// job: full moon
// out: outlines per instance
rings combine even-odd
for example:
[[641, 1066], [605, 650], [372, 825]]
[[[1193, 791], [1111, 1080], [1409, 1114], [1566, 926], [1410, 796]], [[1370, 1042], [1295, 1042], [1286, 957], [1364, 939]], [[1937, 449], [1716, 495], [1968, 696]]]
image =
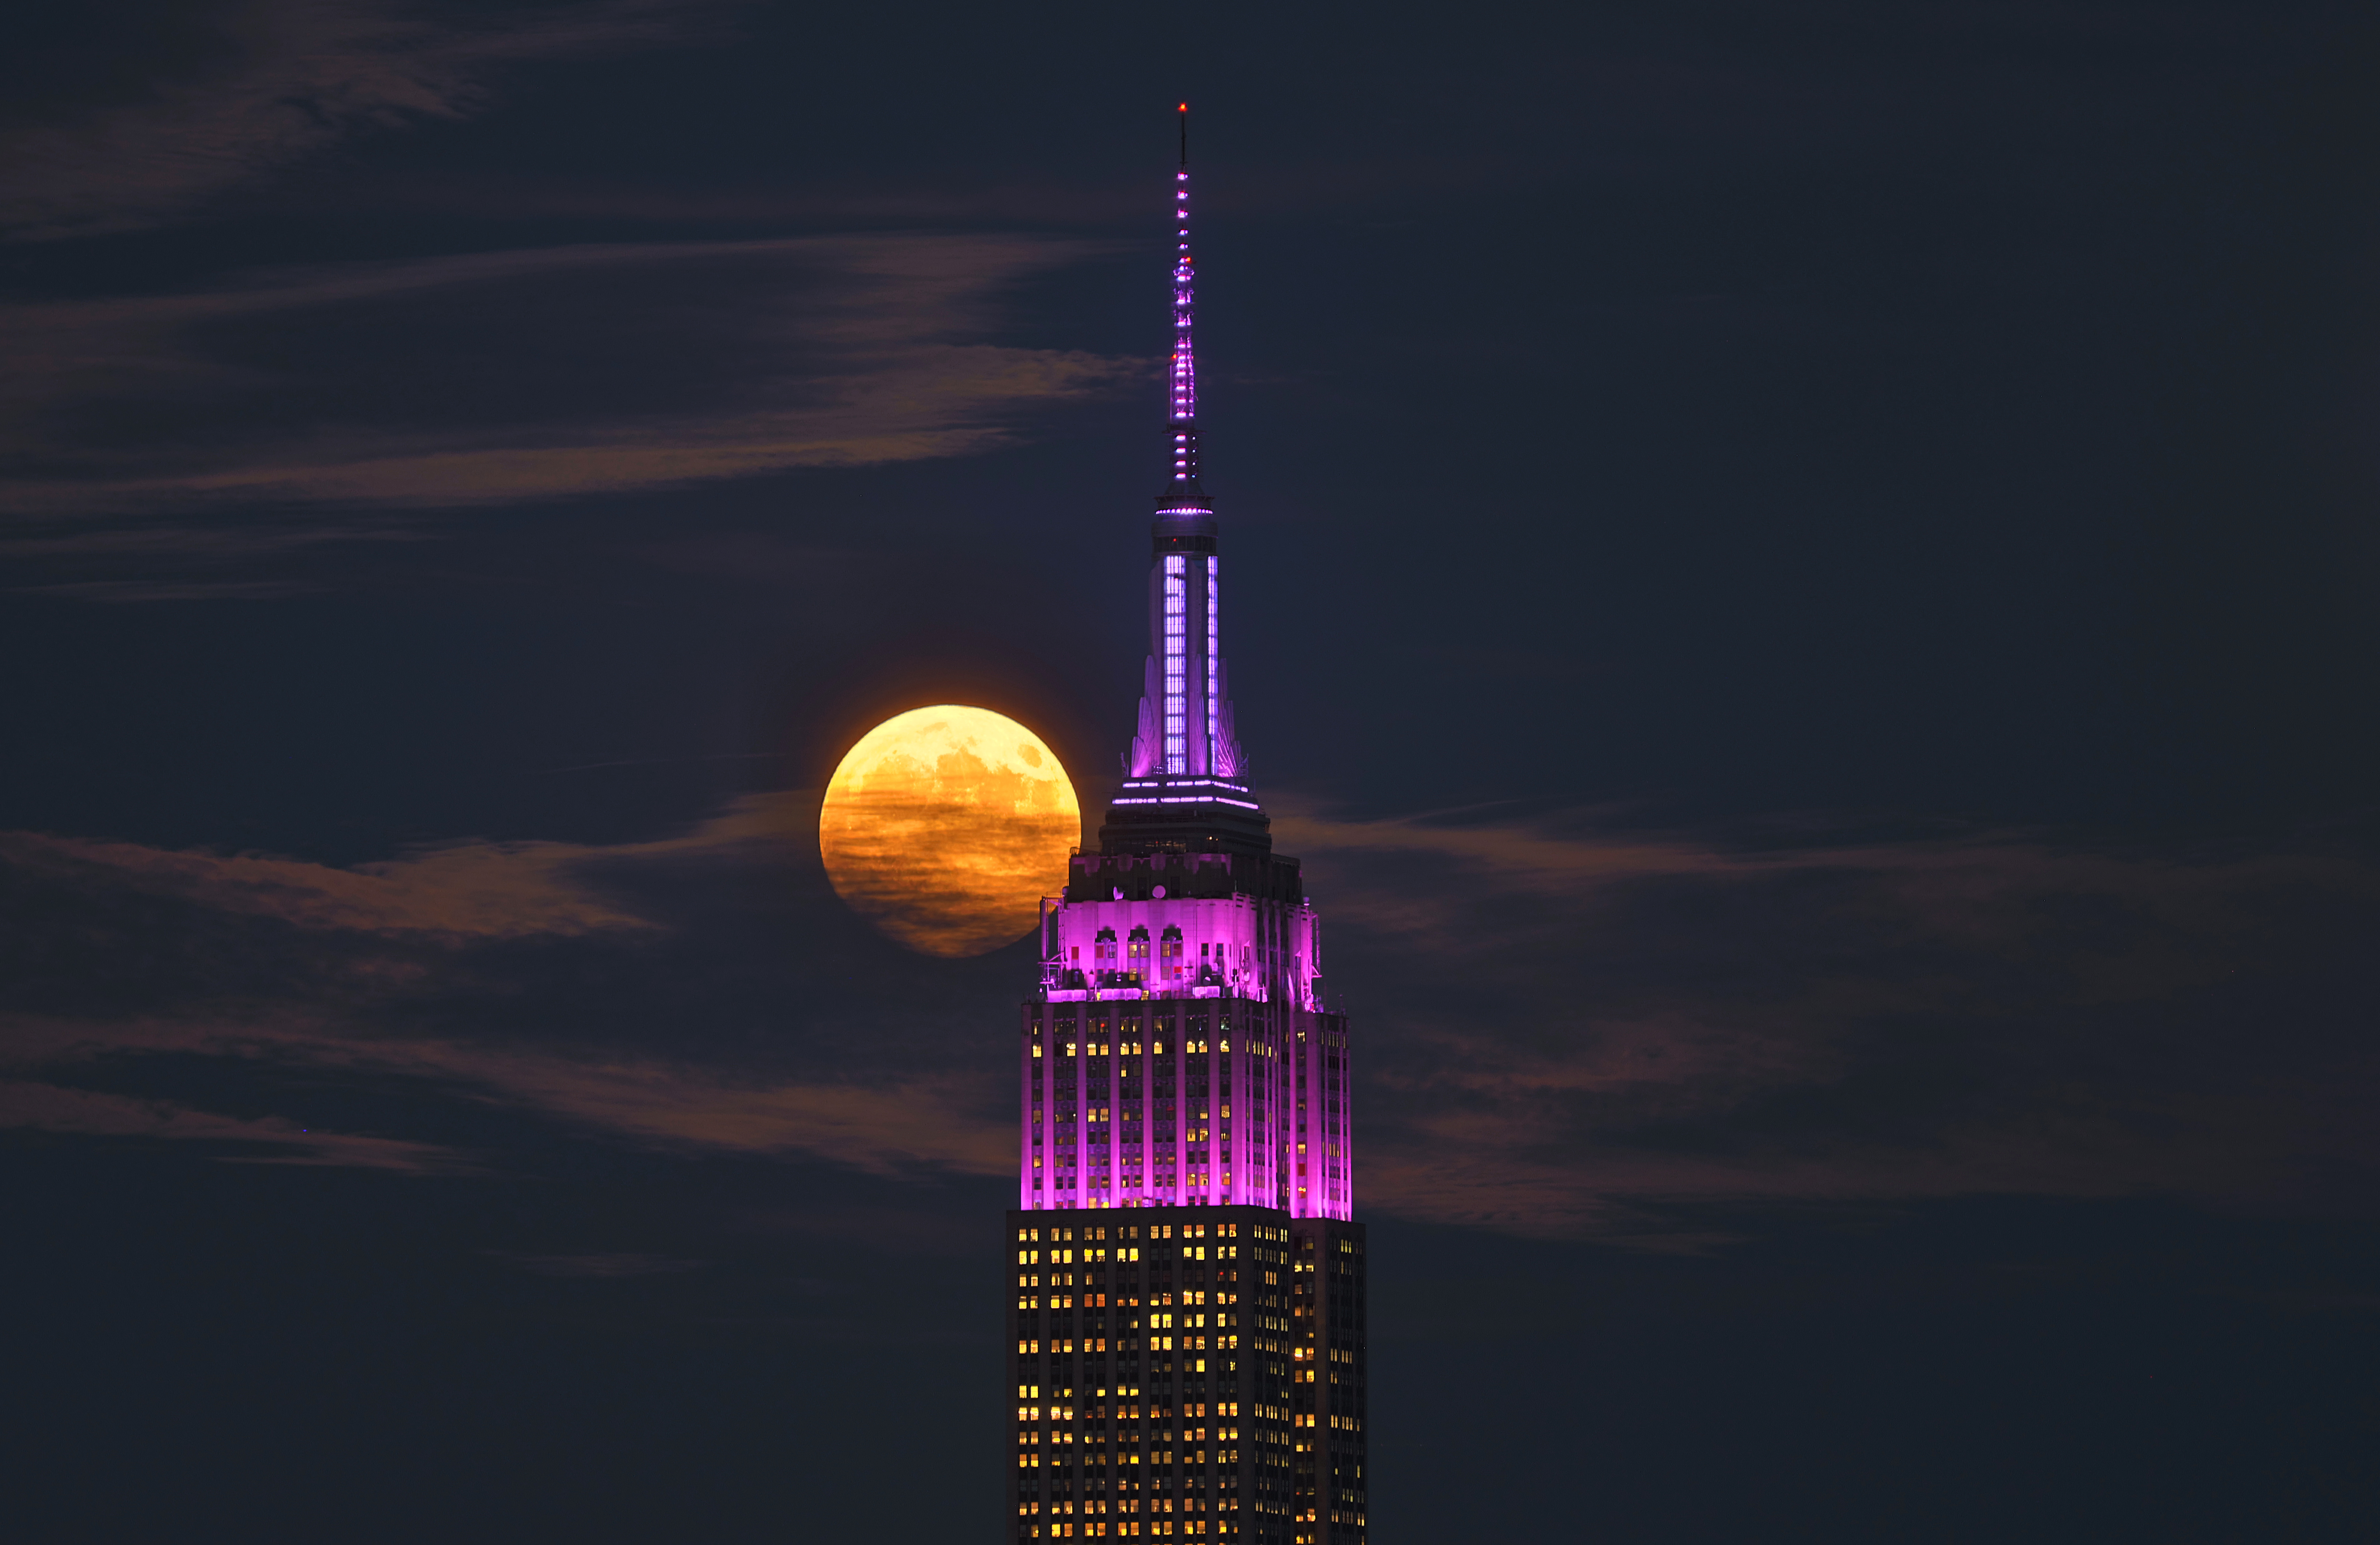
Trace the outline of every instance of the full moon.
[[1038, 736], [999, 712], [960, 705], [939, 705], [903, 712], [870, 730], [843, 758], [828, 785], [820, 816], [820, 847], [832, 885], [845, 903], [894, 940], [926, 955], [954, 958], [981, 955], [1014, 941], [1037, 925], [1039, 898], [1062, 885], [1068, 856], [1082, 835], [1075, 792], [1056, 756]]

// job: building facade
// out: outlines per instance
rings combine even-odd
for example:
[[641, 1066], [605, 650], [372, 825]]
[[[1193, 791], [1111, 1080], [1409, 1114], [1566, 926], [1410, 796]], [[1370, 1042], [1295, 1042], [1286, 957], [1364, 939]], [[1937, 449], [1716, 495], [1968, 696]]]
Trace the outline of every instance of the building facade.
[[1096, 851], [1073, 858], [1064, 890], [1042, 910], [1040, 980], [1020, 1015], [1019, 1203], [1009, 1218], [1014, 1539], [1234, 1538], [1257, 1545], [1352, 1545], [1366, 1539], [1365, 1231], [1353, 1219], [1347, 1019], [1325, 1001], [1318, 920], [1295, 859], [1272, 852], [1269, 819], [1248, 785], [1229, 701], [1217, 522], [1200, 482], [1186, 128], [1176, 180], [1166, 480], [1152, 528], [1148, 651], [1135, 731]]

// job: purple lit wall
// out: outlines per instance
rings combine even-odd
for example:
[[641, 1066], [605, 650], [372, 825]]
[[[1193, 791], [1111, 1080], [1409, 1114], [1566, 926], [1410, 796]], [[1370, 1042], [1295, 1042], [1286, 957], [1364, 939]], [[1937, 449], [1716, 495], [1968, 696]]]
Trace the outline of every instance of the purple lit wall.
[[[1025, 1009], [1021, 1041], [1020, 1207], [1030, 1209], [1245, 1204], [1342, 1219], [1352, 1215], [1343, 1016], [1328, 1012], [1320, 997], [1318, 927], [1312, 907], [1243, 895], [1172, 898], [1160, 882], [1148, 887], [1148, 898], [1060, 903], [1045, 916], [1041, 989]], [[1081, 876], [1126, 880], [1136, 870], [1162, 864], [1182, 883], [1186, 870], [1228, 861], [1220, 854], [1086, 855], [1073, 860]]]

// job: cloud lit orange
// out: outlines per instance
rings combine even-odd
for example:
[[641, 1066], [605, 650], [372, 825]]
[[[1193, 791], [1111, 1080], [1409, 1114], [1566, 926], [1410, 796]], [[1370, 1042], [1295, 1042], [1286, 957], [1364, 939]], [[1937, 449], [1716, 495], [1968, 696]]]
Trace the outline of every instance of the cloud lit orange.
[[961, 705], [941, 705], [906, 712], [872, 729], [844, 757], [828, 785], [820, 816], [820, 847], [832, 884], [844, 902], [893, 939], [922, 953], [951, 958], [980, 955], [1013, 942], [1036, 925], [1039, 897], [1062, 884], [1070, 850], [1081, 841], [1080, 809], [1074, 788], [1056, 755], [1031, 731], [997, 712]]

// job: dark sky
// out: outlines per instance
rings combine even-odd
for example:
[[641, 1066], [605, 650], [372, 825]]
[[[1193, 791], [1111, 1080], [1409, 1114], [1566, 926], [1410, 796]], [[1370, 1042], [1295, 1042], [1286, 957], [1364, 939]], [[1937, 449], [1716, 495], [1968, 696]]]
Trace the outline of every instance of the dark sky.
[[1104, 798], [1137, 690], [1175, 100], [1195, 106], [1208, 484], [1224, 523], [1232, 684], [1281, 847], [1304, 857], [1357, 1030], [1358, 1206], [1374, 1231], [1374, 1538], [1645, 1543], [2368, 1539], [2380, 1413], [2380, 33], [2352, 3], [1655, 3], [1547, 6], [926, 7], [165, 0], [16, 7], [0, 57], [0, 1154], [6, 1154], [7, 1535], [22, 1540], [990, 1540], [1002, 1505], [999, 1219], [1024, 945], [961, 963], [906, 955], [844, 911], [816, 858], [817, 790], [858, 732], [905, 707], [973, 701], [1023, 718]]

